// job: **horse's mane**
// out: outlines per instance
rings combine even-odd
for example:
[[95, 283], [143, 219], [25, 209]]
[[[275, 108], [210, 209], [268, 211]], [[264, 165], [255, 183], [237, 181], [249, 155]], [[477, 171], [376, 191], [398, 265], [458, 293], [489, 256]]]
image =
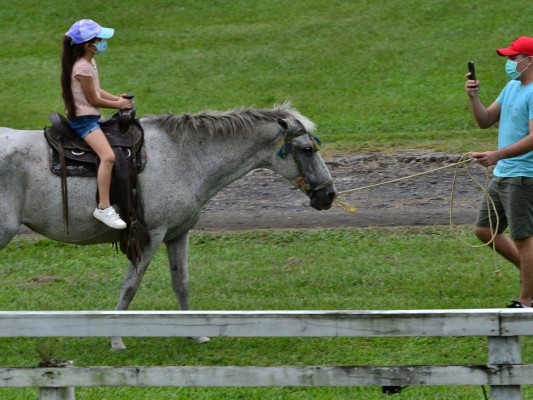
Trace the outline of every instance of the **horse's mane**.
[[310, 132], [315, 131], [315, 124], [297, 110], [292, 108], [289, 102], [286, 102], [281, 105], [276, 105], [271, 109], [237, 108], [229, 111], [223, 112], [211, 110], [205, 110], [196, 114], [192, 114], [184, 113], [179, 115], [169, 114], [147, 116], [147, 122], [155, 125], [174, 136], [192, 131], [197, 131], [203, 128], [210, 134], [234, 134], [252, 127], [256, 121], [277, 121], [277, 117], [286, 118], [295, 118]]

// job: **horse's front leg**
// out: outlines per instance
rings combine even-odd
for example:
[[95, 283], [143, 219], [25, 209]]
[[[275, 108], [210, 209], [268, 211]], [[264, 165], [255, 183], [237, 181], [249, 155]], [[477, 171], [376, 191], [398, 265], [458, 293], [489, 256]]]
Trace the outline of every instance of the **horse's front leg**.
[[[188, 231], [171, 240], [165, 242], [166, 246], [171, 275], [172, 287], [176, 296], [180, 310], [184, 310], [186, 311], [190, 309], [189, 296], [189, 284], [188, 261]], [[198, 343], [205, 343], [211, 340], [207, 337], [195, 337], [194, 340]]]
[[[22, 198], [22, 195], [17, 199], [9, 193], [4, 192], [0, 194], [0, 250], [7, 246], [16, 235], [21, 226], [21, 212], [18, 208]], [[2, 187], [2, 190], [9, 190], [9, 188]]]
[[[151, 243], [144, 251], [140, 261], [134, 267], [130, 261], [125, 278], [122, 283], [118, 301], [115, 309], [118, 311], [123, 311], [128, 309], [130, 304], [137, 292], [146, 271], [150, 263], [162, 242], [162, 236], [151, 237]], [[116, 336], [114, 337], [110, 337], [112, 351], [123, 350], [126, 348], [121, 337]]]

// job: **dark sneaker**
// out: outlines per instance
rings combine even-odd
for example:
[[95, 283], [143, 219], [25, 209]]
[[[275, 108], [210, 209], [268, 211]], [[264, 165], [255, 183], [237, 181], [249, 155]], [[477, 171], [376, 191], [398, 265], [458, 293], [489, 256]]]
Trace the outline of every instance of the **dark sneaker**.
[[527, 308], [519, 302], [517, 301], [513, 301], [505, 308]]

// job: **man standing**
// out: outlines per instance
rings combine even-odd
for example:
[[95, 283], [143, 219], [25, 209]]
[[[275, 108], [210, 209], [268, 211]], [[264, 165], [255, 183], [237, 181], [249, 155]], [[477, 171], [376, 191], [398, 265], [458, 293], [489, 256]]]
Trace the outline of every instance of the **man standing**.
[[[522, 36], [513, 41], [508, 47], [497, 50], [497, 55], [508, 58], [504, 69], [510, 80], [495, 101], [489, 107], [485, 107], [479, 99], [479, 81], [470, 80], [470, 73], [466, 74], [467, 80], [465, 86], [473, 115], [480, 128], [488, 128], [499, 121], [498, 142], [498, 150], [473, 153], [473, 157], [482, 165], [486, 167], [494, 165], [493, 178], [489, 186], [489, 193], [494, 203], [499, 219], [499, 228], [493, 244], [497, 252], [517, 266], [521, 275], [521, 288], [518, 301], [514, 301], [507, 307], [516, 308], [531, 307], [533, 296], [533, 65], [533, 37]], [[486, 198], [482, 202], [476, 222], [475, 235], [486, 244], [492, 238], [491, 225], [495, 226], [496, 216]], [[510, 239], [502, 233], [509, 226]]]

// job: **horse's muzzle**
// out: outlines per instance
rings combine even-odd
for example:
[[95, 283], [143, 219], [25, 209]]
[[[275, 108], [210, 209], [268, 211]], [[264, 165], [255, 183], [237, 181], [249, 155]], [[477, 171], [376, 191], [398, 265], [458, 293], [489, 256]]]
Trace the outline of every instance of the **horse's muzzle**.
[[323, 188], [311, 192], [310, 196], [310, 206], [317, 210], [326, 210], [330, 209], [334, 201], [337, 196], [337, 191], [334, 184], [330, 182], [330, 184]]

